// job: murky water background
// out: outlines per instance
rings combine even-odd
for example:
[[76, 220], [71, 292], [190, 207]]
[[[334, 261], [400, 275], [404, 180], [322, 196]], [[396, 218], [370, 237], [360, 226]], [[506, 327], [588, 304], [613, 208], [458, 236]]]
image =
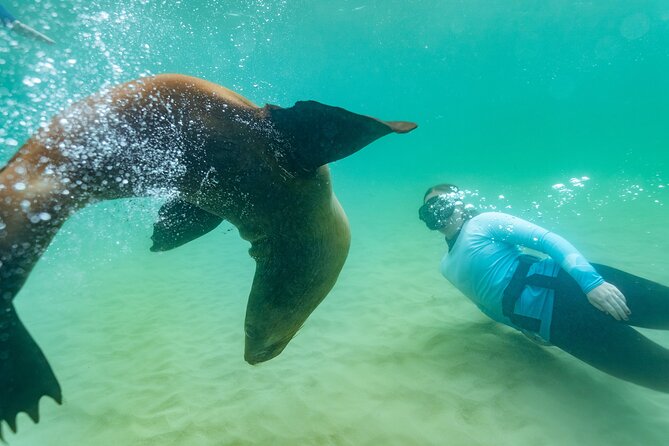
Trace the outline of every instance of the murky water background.
[[[438, 274], [438, 262], [446, 247], [438, 237], [425, 230], [415, 216], [423, 191], [432, 183], [448, 181], [477, 192], [473, 199], [486, 208], [504, 209], [537, 222], [567, 237], [588, 257], [668, 284], [669, 190], [669, 4], [665, 2], [594, 2], [412, 1], [140, 1], [3, 1], [19, 19], [59, 41], [48, 47], [0, 29], [0, 158], [7, 160], [39, 124], [70, 102], [107, 86], [150, 73], [176, 72], [199, 76], [233, 89], [259, 104], [272, 103], [287, 106], [300, 99], [313, 99], [384, 119], [413, 120], [421, 127], [409, 136], [389, 136], [332, 166], [336, 191], [350, 219], [353, 235], [352, 251], [336, 287], [281, 356], [256, 368], [243, 363], [243, 316], [254, 268], [245, 244], [229, 224], [171, 253], [149, 253], [151, 228], [160, 198], [102, 203], [81, 212], [64, 226], [17, 299], [18, 312], [48, 357], [62, 385], [66, 401], [62, 408], [45, 399], [38, 426], [21, 415], [18, 435], [9, 437], [14, 445], [128, 444], [135, 445], [307, 444], [360, 445], [493, 444], [663, 444], [669, 424], [669, 397], [606, 376], [553, 349], [541, 349], [512, 331], [490, 322]], [[669, 333], [646, 331], [649, 336], [669, 347]]]

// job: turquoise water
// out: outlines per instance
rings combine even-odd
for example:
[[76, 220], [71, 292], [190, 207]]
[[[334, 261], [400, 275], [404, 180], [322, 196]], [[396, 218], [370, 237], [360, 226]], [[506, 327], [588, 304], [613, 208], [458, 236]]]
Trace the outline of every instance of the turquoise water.
[[[350, 256], [336, 286], [281, 356], [256, 368], [243, 363], [243, 316], [255, 265], [230, 224], [171, 253], [149, 253], [151, 227], [161, 199], [108, 202], [83, 210], [64, 226], [16, 300], [19, 313], [44, 350], [63, 386], [65, 405], [42, 402], [42, 420], [36, 426], [22, 416], [12, 445], [126, 444], [145, 445], [296, 444], [445, 444], [663, 444], [669, 424], [669, 397], [606, 376], [556, 350], [537, 347], [515, 333], [490, 322], [438, 274], [437, 264], [446, 246], [421, 226], [415, 212], [425, 188], [437, 182], [453, 182], [473, 192], [472, 199], [484, 208], [508, 210], [565, 235], [588, 257], [668, 284], [669, 196], [669, 2], [514, 1], [279, 1], [5, 1], [1, 3], [22, 21], [46, 33], [59, 43], [49, 47], [0, 29], [0, 159], [7, 160], [40, 124], [72, 100], [141, 75], [172, 72], [194, 75], [227, 86], [259, 104], [292, 105], [296, 100], [312, 99], [383, 119], [416, 121], [421, 127], [409, 135], [390, 135], [332, 166], [335, 190], [350, 219], [353, 238]], [[647, 335], [669, 347], [669, 333], [647, 331]]]

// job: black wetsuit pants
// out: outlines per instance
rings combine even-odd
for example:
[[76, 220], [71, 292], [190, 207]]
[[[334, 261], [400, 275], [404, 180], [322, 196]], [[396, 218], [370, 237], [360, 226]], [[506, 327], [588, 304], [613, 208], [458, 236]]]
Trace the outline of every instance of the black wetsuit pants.
[[669, 287], [633, 275], [604, 265], [592, 264], [605, 280], [616, 286], [624, 295], [631, 313], [628, 321], [619, 321], [595, 308], [587, 299], [574, 280], [565, 271], [560, 271], [555, 292], [554, 307], [550, 333], [551, 343], [581, 360], [605, 372], [622, 379], [653, 389], [669, 392], [669, 350], [648, 339], [630, 326], [658, 329], [669, 329]]

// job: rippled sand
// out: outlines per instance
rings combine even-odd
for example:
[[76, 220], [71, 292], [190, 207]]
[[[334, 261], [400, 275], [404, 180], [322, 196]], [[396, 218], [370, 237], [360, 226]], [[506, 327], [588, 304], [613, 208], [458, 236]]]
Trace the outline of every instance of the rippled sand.
[[[64, 406], [43, 400], [39, 425], [21, 415], [18, 435], [7, 435], [12, 446], [131, 445], [459, 445], [664, 445], [669, 427], [669, 397], [616, 380], [588, 367], [553, 348], [538, 347], [511, 330], [488, 321], [478, 310], [440, 277], [436, 266], [445, 248], [438, 237], [425, 231], [415, 219], [415, 200], [423, 188], [395, 190], [395, 200], [368, 186], [340, 194], [353, 226], [352, 252], [336, 287], [280, 357], [256, 367], [243, 362], [243, 317], [254, 265], [246, 253], [247, 244], [225, 228], [170, 253], [148, 253], [151, 211], [112, 205], [112, 212], [101, 207], [84, 211], [65, 227], [17, 300], [20, 315], [45, 352], [63, 386]], [[656, 239], [643, 251], [627, 231], [617, 235], [609, 222], [602, 233], [587, 220], [563, 220], [567, 233], [580, 234], [579, 245], [594, 260], [611, 263], [668, 283], [666, 253]], [[655, 333], [653, 338], [669, 346], [669, 333]], [[361, 191], [375, 204], [371, 207], [356, 195]]]

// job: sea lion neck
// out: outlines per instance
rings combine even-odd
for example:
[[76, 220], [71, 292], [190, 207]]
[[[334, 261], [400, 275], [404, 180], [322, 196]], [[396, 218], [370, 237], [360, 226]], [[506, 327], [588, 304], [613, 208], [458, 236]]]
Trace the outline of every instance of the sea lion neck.
[[[204, 208], [214, 213], [225, 215], [225, 218], [239, 229], [239, 236], [252, 243], [267, 238], [279, 237], [283, 234], [293, 234], [299, 229], [300, 233], [307, 232], [303, 225], [304, 221], [319, 221], [332, 213], [334, 199], [330, 172], [326, 165], [308, 174], [295, 176], [287, 179], [267, 175], [260, 179], [256, 177], [255, 188], [251, 189], [244, 182], [230, 191], [232, 200], [227, 200], [223, 207], [218, 207], [218, 202], [210, 203], [202, 203]], [[330, 228], [313, 225], [308, 232], [325, 231]]]

